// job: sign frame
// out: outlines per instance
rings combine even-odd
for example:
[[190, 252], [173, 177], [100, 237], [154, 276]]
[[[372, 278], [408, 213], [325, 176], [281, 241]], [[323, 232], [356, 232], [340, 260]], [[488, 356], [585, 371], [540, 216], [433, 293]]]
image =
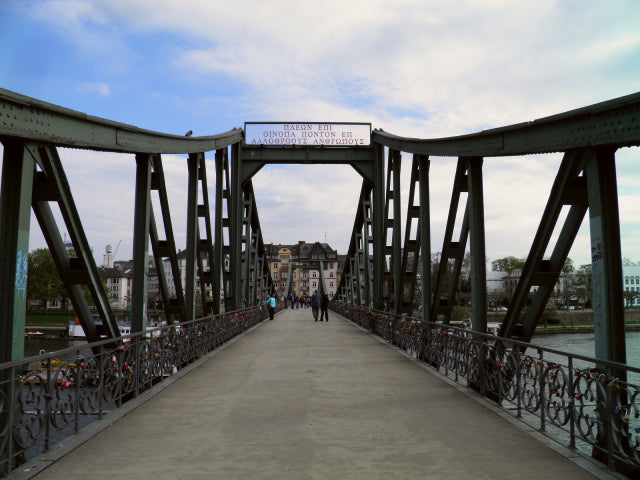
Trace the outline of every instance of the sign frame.
[[325, 147], [344, 148], [371, 147], [371, 123], [353, 122], [245, 122], [244, 130], [245, 144], [250, 147]]

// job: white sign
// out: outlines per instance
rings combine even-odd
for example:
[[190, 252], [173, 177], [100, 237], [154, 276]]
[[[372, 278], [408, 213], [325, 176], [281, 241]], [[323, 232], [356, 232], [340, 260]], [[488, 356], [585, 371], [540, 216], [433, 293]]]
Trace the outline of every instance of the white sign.
[[299, 145], [304, 146], [336, 146], [340, 147], [363, 146], [369, 146], [371, 137], [371, 124], [321, 123], [245, 123], [245, 144], [250, 145], [279, 146]]

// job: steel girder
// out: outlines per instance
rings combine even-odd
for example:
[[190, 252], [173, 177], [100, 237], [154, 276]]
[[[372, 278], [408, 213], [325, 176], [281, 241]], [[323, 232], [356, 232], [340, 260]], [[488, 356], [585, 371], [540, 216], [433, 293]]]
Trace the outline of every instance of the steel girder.
[[189, 137], [167, 134], [141, 129], [137, 127], [92, 116], [55, 105], [0, 88], [0, 111], [9, 112], [10, 122], [0, 122], [0, 137], [13, 138], [65, 147], [138, 154], [138, 153], [161, 154], [183, 154], [205, 152], [224, 148], [237, 143], [243, 139], [243, 130], [235, 128], [223, 134], [200, 137]]
[[[543, 309], [558, 279], [571, 247], [588, 207], [587, 190], [585, 179], [582, 175], [586, 161], [585, 152], [571, 151], [565, 154], [555, 180], [535, 237], [499, 333], [500, 336], [528, 341], [532, 337]], [[570, 210], [566, 218], [557, 242], [549, 259], [544, 259], [543, 255], [548, 248], [550, 240], [564, 206], [569, 206]], [[521, 315], [533, 287], [538, 287], [523, 320]]]
[[228, 157], [228, 149], [216, 151], [215, 159], [216, 175], [215, 212], [214, 257], [211, 263], [213, 275], [213, 285], [212, 289], [214, 293], [213, 304], [213, 314], [221, 313], [220, 296], [221, 292], [225, 300], [225, 308], [230, 310], [231, 304], [226, 303], [230, 295], [231, 274], [230, 269], [230, 246], [229, 242], [231, 237], [230, 228], [231, 194], [230, 173]]
[[26, 295], [28, 268], [29, 237], [33, 184], [36, 168], [35, 158], [29, 153], [37, 148], [18, 141], [9, 141], [4, 143], [0, 205], [0, 291], [0, 353], [0, 363], [24, 358], [24, 333], [26, 309]]
[[[134, 330], [146, 324], [146, 315], [137, 312], [144, 312], [146, 308], [145, 293], [141, 278], [146, 278], [147, 266], [148, 239], [150, 239], [158, 280], [160, 293], [166, 318], [168, 323], [181, 322], [187, 319], [183, 286], [181, 281], [177, 251], [171, 218], [161, 155], [140, 154], [135, 157], [138, 167], [136, 198], [136, 209], [134, 221], [134, 277], [132, 309], [134, 320], [131, 325]], [[151, 191], [157, 192], [159, 207], [164, 233], [164, 238], [160, 240], [151, 197]], [[173, 287], [175, 298], [171, 298], [164, 266], [164, 259], [168, 259], [172, 273]], [[136, 319], [136, 315], [144, 316]], [[148, 215], [144, 213], [148, 208]]]
[[[383, 225], [384, 223], [383, 252], [384, 275], [386, 287], [383, 298], [384, 308], [396, 311], [400, 306], [401, 293], [400, 289], [401, 277], [401, 219], [400, 186], [401, 152], [389, 149], [388, 154], [388, 159], [384, 214]], [[393, 230], [389, 237], [389, 229]], [[391, 238], [391, 245], [388, 244]]]
[[363, 178], [356, 216], [350, 242], [349, 248], [341, 277], [335, 294], [341, 301], [354, 305], [371, 307], [373, 298], [372, 291], [373, 287], [370, 274], [373, 268], [371, 256], [369, 254], [373, 241], [371, 233], [372, 220], [371, 215], [372, 211], [371, 204], [372, 184]]
[[[243, 154], [243, 147], [239, 144], [234, 144], [231, 148], [231, 182], [228, 190], [229, 228], [230, 245], [229, 254], [231, 267], [229, 272], [230, 288], [225, 294], [225, 300], [228, 309], [239, 309], [245, 304], [254, 305], [274, 288], [272, 279], [268, 272], [268, 267], [253, 188], [251, 177], [255, 172], [250, 165], [244, 165]], [[227, 186], [230, 180], [226, 177]]]
[[[412, 315], [415, 309], [414, 300], [419, 276], [422, 282], [421, 299], [423, 301], [422, 305], [427, 305], [430, 301], [430, 239], [429, 218], [428, 175], [429, 162], [428, 157], [420, 155], [414, 155], [412, 165], [405, 230], [404, 247], [402, 251], [401, 273], [399, 289], [401, 296], [398, 313]], [[427, 307], [426, 312], [422, 312], [423, 318], [428, 318], [429, 307]], [[418, 204], [416, 204], [416, 189], [419, 193]], [[414, 219], [417, 223], [415, 231], [413, 225]]]
[[[34, 179], [34, 190], [32, 206], [55, 263], [63, 284], [74, 307], [77, 316], [89, 341], [98, 340], [101, 333], [110, 338], [120, 337], [120, 333], [101, 280], [88, 242], [65, 174], [55, 147], [39, 145], [36, 151], [35, 146], [27, 147], [31, 156], [36, 159], [42, 170], [37, 172]], [[57, 202], [68, 233], [72, 241], [74, 258], [65, 245], [52, 213], [49, 202]], [[105, 328], [103, 333], [98, 331], [87, 301], [83, 293], [83, 287], [87, 288]]]
[[[219, 291], [214, 290], [214, 270], [213, 265], [214, 253], [213, 248], [214, 242], [211, 218], [205, 157], [203, 152], [197, 156], [198, 170], [197, 178], [200, 185], [199, 189], [202, 203], [198, 200], [196, 228], [197, 241], [197, 258], [198, 274], [200, 281], [200, 293], [202, 309], [204, 316], [213, 313], [215, 298], [220, 296]], [[207, 261], [207, 266], [205, 269], [204, 262], [205, 257]], [[204, 233], [200, 226], [204, 226]]]
[[[466, 159], [460, 157], [456, 170], [448, 218], [445, 230], [438, 271], [436, 277], [434, 289], [434, 296], [431, 310], [434, 320], [441, 321], [446, 324], [450, 323], [452, 309], [454, 304], [457, 282], [464, 257], [469, 229], [468, 200], [466, 203], [458, 240], [453, 242], [455, 222], [459, 207], [461, 193], [469, 191], [466, 175], [468, 164]], [[450, 260], [454, 261], [453, 266], [449, 265]]]
[[[472, 327], [478, 331], [486, 331], [486, 273], [484, 243], [484, 222], [482, 180], [481, 172], [482, 158], [476, 157], [460, 157], [456, 169], [449, 213], [447, 221], [431, 309], [431, 314], [435, 320], [440, 320], [446, 324], [450, 322], [468, 239], [471, 236], [472, 276], [471, 280], [472, 296]], [[467, 192], [467, 197], [458, 240], [453, 240], [454, 227], [459, 210], [461, 194]]]
[[250, 179], [243, 187], [243, 229], [242, 242], [244, 246], [243, 252], [243, 266], [244, 272], [242, 280], [243, 304], [247, 306], [257, 305], [269, 292], [272, 287], [272, 280], [269, 272], [256, 204], [252, 181]]
[[640, 112], [640, 92], [528, 122], [488, 130], [473, 134], [437, 139], [418, 139], [397, 136], [380, 130], [373, 130], [371, 141], [403, 152], [436, 156], [475, 156], [482, 157], [505, 156], [559, 152], [578, 148], [640, 146], [640, 135], [638, 129], [638, 116]]
[[[624, 314], [622, 292], [622, 275], [614, 150], [609, 148], [571, 150], [565, 154], [554, 183], [535, 238], [500, 331], [500, 336], [517, 338], [526, 341], [530, 340], [541, 317], [544, 308], [562, 271], [563, 266], [588, 208], [590, 214], [592, 265], [594, 281], [594, 318], [596, 358], [625, 363], [626, 359], [624, 343]], [[559, 236], [549, 259], [543, 257], [564, 206], [570, 207]], [[529, 306], [523, 316], [522, 312], [533, 287], [537, 287]]]

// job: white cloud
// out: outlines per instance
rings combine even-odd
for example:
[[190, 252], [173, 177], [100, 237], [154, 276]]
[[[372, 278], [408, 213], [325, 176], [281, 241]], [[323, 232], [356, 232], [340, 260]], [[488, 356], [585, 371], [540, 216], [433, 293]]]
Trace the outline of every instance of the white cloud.
[[[372, 122], [373, 127], [404, 136], [430, 138], [455, 135], [531, 120], [637, 91], [640, 6], [632, 0], [609, 2], [587, 0], [562, 2], [462, 1], [368, 0], [315, 2], [244, 0], [235, 2], [188, 0], [144, 0], [114, 1], [58, 0], [30, 2], [30, 13], [54, 29], [86, 58], [109, 67], [129, 84], [144, 75], [155, 87], [120, 100], [133, 110], [142, 94], [157, 95], [158, 112], [164, 102], [176, 104], [185, 119], [193, 115], [229, 129], [244, 120]], [[286, 242], [322, 240], [327, 230], [329, 242], [343, 252], [347, 248], [361, 182], [350, 167], [307, 166], [265, 167], [254, 179], [265, 241]], [[487, 245], [488, 256], [527, 255], [559, 163], [558, 156], [527, 157], [486, 159], [484, 168]], [[617, 155], [623, 249], [636, 249], [639, 218], [637, 192], [640, 180], [638, 149], [623, 149]], [[441, 249], [456, 159], [434, 158], [431, 165], [432, 249]], [[118, 201], [133, 191], [132, 158], [110, 173], [94, 171], [85, 174], [112, 181], [117, 195], [104, 192], [103, 209], [131, 211], [131, 203]], [[181, 159], [166, 158], [176, 233], [183, 236], [186, 170]], [[97, 76], [109, 83], [84, 84], [84, 91], [107, 95], [115, 101], [125, 93], [111, 77]], [[115, 217], [117, 221], [96, 226], [96, 233], [104, 227], [118, 237], [132, 236], [129, 217]], [[135, 60], [157, 54], [159, 64], [146, 71], [132, 69]], [[93, 202], [101, 197], [87, 193], [87, 219], [106, 217]], [[407, 155], [403, 167], [403, 184], [407, 187], [411, 161]], [[588, 242], [582, 233], [576, 244], [588, 259]], [[191, 127], [197, 135], [214, 134], [204, 124]], [[180, 80], [167, 88], [159, 83], [166, 76]], [[95, 244], [120, 240], [101, 238]], [[115, 223], [130, 225], [120, 231]], [[121, 251], [130, 252], [123, 239]], [[72, 181], [82, 189], [83, 179]]]
[[111, 94], [111, 90], [108, 84], [97, 82], [92, 83], [84, 83], [79, 85], [78, 89], [79, 93], [92, 93], [94, 92], [98, 94], [103, 97], [107, 97]]

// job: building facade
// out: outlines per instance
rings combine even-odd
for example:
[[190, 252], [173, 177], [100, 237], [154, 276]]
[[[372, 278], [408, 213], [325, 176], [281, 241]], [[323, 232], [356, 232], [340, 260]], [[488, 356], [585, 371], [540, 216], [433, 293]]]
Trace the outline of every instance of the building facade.
[[327, 244], [318, 242], [310, 243], [300, 241], [294, 245], [277, 245], [271, 244], [265, 246], [265, 253], [269, 263], [270, 273], [279, 297], [283, 298], [290, 293], [300, 296], [311, 295], [316, 291], [325, 291], [331, 299], [335, 294], [338, 284], [338, 253]]

